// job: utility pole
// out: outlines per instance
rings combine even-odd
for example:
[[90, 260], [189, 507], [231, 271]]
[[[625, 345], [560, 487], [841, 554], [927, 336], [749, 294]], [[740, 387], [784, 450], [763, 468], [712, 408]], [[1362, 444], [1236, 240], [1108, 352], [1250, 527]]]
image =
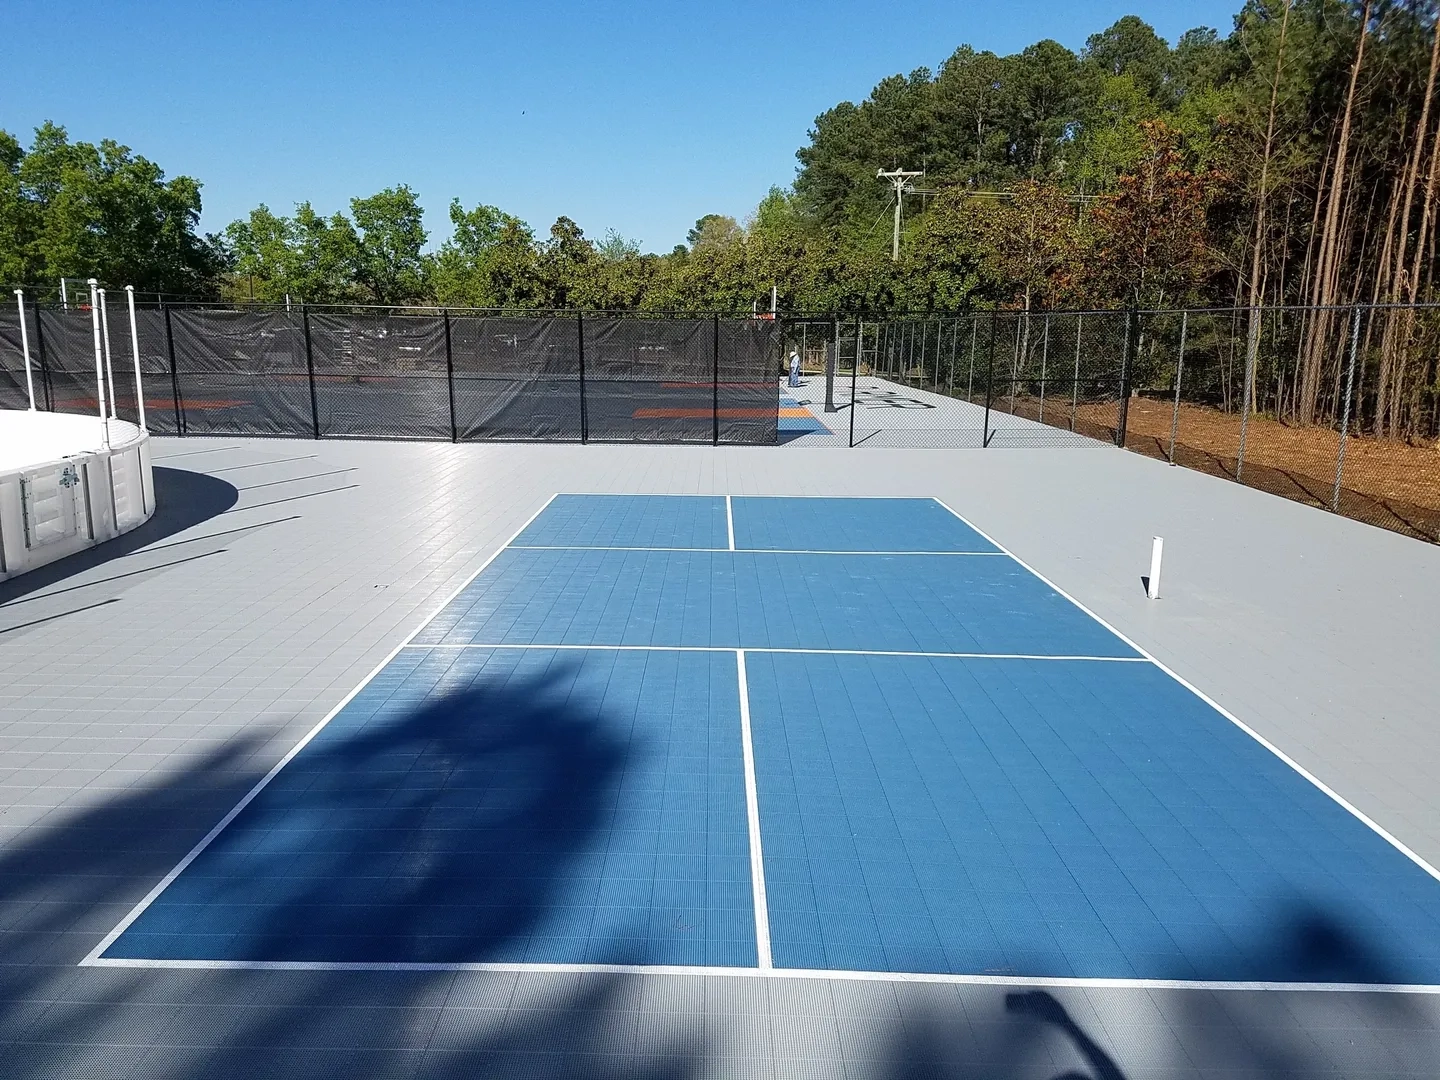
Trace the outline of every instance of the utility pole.
[[889, 179], [895, 191], [895, 207], [892, 246], [892, 260], [898, 262], [902, 213], [903, 196], [911, 187], [911, 180], [924, 175], [924, 171], [911, 171], [898, 169], [890, 170], [877, 170], [877, 178]]

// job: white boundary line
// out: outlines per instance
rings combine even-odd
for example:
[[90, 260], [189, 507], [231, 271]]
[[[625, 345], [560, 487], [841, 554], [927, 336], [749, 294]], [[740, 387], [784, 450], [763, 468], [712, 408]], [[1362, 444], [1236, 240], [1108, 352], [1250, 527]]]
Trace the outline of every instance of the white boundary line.
[[732, 498], [729, 494], [725, 494], [725, 503], [728, 543], [728, 551], [735, 551], [736, 547], [733, 515]]
[[768, 916], [768, 904], [765, 883], [750, 709], [748, 699], [748, 681], [744, 649], [736, 649], [736, 660], [749, 840], [752, 887], [758, 965], [760, 969], [772, 969], [773, 965]]
[[[762, 865], [756, 872], [755, 863], [764, 856], [760, 849], [744, 656], [745, 652], [918, 656], [987, 659], [1093, 660], [1152, 663], [1225, 717], [1374, 831], [1437, 881], [1439, 871], [1255, 730], [941, 500], [932, 500], [1136, 651], [1141, 657], [1062, 657], [995, 654], [875, 653], [848, 651], [765, 649], [736, 650], [702, 647], [522, 645], [411, 645], [412, 639], [432, 621], [561, 494], [603, 494], [599, 493], [555, 493], [447, 596], [428, 617], [398, 644], [229, 811], [226, 815], [77, 965], [87, 967], [189, 970], [531, 972], [720, 976], [972, 985], [1134, 989], [1255, 990], [1305, 992], [1394, 993], [1440, 995], [1440, 985], [1051, 977], [940, 974], [773, 968], [771, 959]], [[480, 648], [736, 652], [741, 701], [743, 750], [746, 761], [747, 807], [751, 832], [752, 883], [756, 894], [757, 943], [764, 966], [755, 968], [700, 966], [509, 963], [314, 962], [298, 961], [171, 960], [140, 958], [105, 958], [101, 955], [319, 732], [405, 648]], [[771, 496], [765, 498], [835, 498], [831, 496]]]
[[510, 550], [674, 552], [729, 553], [759, 555], [885, 556], [951, 556], [974, 557], [1005, 557], [1007, 553], [1000, 551], [956, 551], [902, 550], [880, 551], [831, 549], [827, 550], [801, 549], [674, 547], [613, 546], [527, 545], [508, 545]]
[[249, 791], [119, 923], [79, 962], [79, 966], [95, 966], [110, 961], [101, 961], [101, 955], [218, 836], [260, 793], [290, 761], [294, 759], [334, 718], [352, 700], [432, 621], [496, 558], [505, 550], [506, 546], [545, 510], [554, 499], [552, 494], [511, 536], [445, 597], [437, 607], [398, 644], [293, 747]]
[[1376, 833], [1433, 878], [1440, 882], [1440, 872], [1396, 837], [1261, 734], [1130, 638], [984, 532], [938, 497], [936, 502], [977, 533], [989, 541], [1036, 577], [1131, 647], [1169, 676], [1199, 698], [1273, 754]]
[[[905, 651], [897, 650], [845, 650], [746, 646], [742, 651], [751, 653], [774, 654], [903, 657], [949, 659], [1063, 661], [1154, 664], [1149, 656], [1061, 655]], [[413, 650], [501, 650], [514, 649], [590, 651], [681, 652], [698, 652], [713, 653], [737, 651], [735, 646], [682, 646], [660, 645], [507, 643], [450, 643], [428, 644], [420, 643], [401, 646]]]
[[593, 973], [735, 977], [1025, 987], [1168, 990], [1393, 993], [1440, 995], [1440, 984], [1330, 983], [1180, 980], [1128, 978], [1083, 978], [1077, 977], [926, 973], [708, 966], [458, 962], [451, 963], [188, 960], [113, 959], [99, 959], [88, 966], [140, 969], [296, 971], [537, 972], [559, 974]]

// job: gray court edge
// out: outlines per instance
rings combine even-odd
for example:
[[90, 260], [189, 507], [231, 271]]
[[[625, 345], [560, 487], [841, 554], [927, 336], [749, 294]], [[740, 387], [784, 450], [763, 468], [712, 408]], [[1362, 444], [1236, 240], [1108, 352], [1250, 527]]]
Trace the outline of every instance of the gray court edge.
[[[397, 655], [412, 646], [412, 641], [540, 516], [561, 495], [604, 495], [599, 492], [554, 492], [492, 553], [455, 588], [327, 713], [76, 966], [140, 969], [287, 971], [545, 972], [559, 974], [635, 974], [756, 977], [960, 985], [1070, 987], [1088, 989], [1219, 990], [1294, 991], [1316, 993], [1410, 993], [1440, 996], [1440, 984], [1402, 984], [1321, 982], [1187, 980], [969, 975], [774, 968], [769, 955], [768, 919], [763, 929], [759, 922], [766, 907], [760, 843], [743, 660], [744, 652], [855, 655], [929, 656], [938, 658], [1087, 660], [1151, 663], [1255, 740], [1439, 882], [1440, 871], [1246, 723], [936, 496], [928, 497], [999, 550], [992, 553], [957, 553], [1006, 556], [1139, 653], [1140, 657], [1034, 657], [1017, 655], [709, 647], [502, 645], [463, 645], [450, 648], [734, 652], [737, 656], [747, 799], [747, 819], [757, 935], [757, 967], [512, 963], [303, 962], [281, 961], [164, 960], [141, 958], [105, 958], [101, 955], [278, 775]], [[730, 549], [735, 551], [731, 495], [725, 497]], [[770, 495], [757, 498], [844, 498], [830, 495]], [[873, 552], [835, 552], [852, 555], [886, 554]]]

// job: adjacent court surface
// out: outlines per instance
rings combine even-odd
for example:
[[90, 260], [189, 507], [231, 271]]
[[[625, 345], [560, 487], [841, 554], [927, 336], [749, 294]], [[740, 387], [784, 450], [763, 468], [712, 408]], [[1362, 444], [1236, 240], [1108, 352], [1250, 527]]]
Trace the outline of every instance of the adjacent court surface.
[[[1376, 982], [1440, 985], [1440, 883], [1432, 871], [1187, 685], [938, 502], [927, 499], [558, 495], [287, 758], [87, 957], [87, 964], [147, 966], [603, 966], [1205, 983], [1355, 983], [1355, 955], [1371, 957]], [[1300, 952], [1277, 948], [1275, 929], [1342, 926], [1353, 938]]]

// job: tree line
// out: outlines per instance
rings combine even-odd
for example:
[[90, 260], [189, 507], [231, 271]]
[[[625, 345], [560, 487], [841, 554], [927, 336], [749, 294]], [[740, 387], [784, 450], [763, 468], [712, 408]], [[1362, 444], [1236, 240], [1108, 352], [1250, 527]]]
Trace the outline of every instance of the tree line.
[[[347, 211], [325, 215], [303, 202], [287, 215], [262, 206], [216, 235], [199, 235], [200, 183], [185, 176], [173, 178], [121, 145], [72, 143], [61, 127], [43, 125], [28, 148], [0, 132], [0, 279], [20, 284], [94, 275], [164, 292], [248, 300], [505, 307], [750, 311], [777, 291], [782, 309], [886, 313], [1008, 308], [1311, 305], [1297, 343], [1293, 416], [1306, 423], [1323, 411], [1322, 390], [1350, 328], [1339, 305], [1431, 301], [1440, 205], [1440, 110], [1434, 103], [1440, 46], [1434, 0], [1247, 0], [1227, 34], [1197, 27], [1171, 46], [1135, 15], [1091, 36], [1078, 52], [1048, 40], [1006, 56], [962, 45], [939, 66], [884, 78], [860, 103], [842, 102], [815, 119], [790, 186], [772, 188], [744, 220], [707, 213], [673, 251], [652, 254], [613, 232], [594, 240], [564, 216], [542, 233], [496, 206], [450, 204], [451, 237], [430, 250], [417, 195], [403, 184], [351, 202]], [[1414, 317], [1366, 321], [1365, 348], [1379, 358], [1374, 401], [1380, 428], [1400, 431], [1418, 392], [1433, 391], [1435, 343]], [[892, 166], [925, 171], [904, 197], [900, 258], [890, 258], [892, 190], [875, 172]], [[1260, 320], [1250, 318], [1251, 359], [1259, 352]]]

